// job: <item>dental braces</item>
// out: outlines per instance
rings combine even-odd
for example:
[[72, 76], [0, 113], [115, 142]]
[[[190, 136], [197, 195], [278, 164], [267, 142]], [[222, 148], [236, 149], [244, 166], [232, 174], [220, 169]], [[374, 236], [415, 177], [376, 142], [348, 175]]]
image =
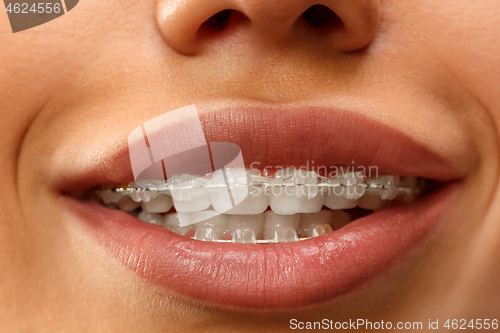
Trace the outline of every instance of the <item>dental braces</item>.
[[[378, 179], [362, 178], [357, 178], [360, 183], [348, 177], [342, 177], [328, 178], [315, 174], [319, 183], [292, 183], [288, 182], [293, 176], [282, 178], [267, 178], [262, 176], [248, 175], [249, 180], [247, 184], [222, 183], [220, 182], [213, 183], [210, 179], [206, 179], [199, 177], [194, 184], [187, 182], [181, 184], [177, 184], [170, 179], [166, 181], [149, 181], [150, 184], [162, 184], [159, 186], [140, 186], [136, 183], [123, 184], [121, 185], [117, 184], [113, 185], [109, 188], [96, 190], [96, 193], [101, 197], [106, 192], [110, 192], [129, 196], [135, 193], [141, 193], [148, 192], [155, 195], [164, 194], [172, 196], [172, 190], [212, 190], [225, 189], [234, 190], [247, 188], [253, 190], [249, 192], [250, 196], [258, 191], [265, 191], [266, 194], [270, 194], [274, 188], [281, 188], [285, 187], [301, 188], [316, 187], [319, 193], [326, 193], [329, 189], [344, 188], [362, 188], [363, 193], [367, 190], [381, 190], [394, 191], [398, 194], [404, 194], [413, 196], [421, 194], [424, 186], [423, 179], [419, 179], [412, 177], [407, 177], [409, 184], [406, 186], [396, 186], [387, 184], [387, 180], [382, 177]], [[381, 180], [385, 183], [376, 182]]]
[[[288, 187], [299, 188], [315, 188], [310, 190], [315, 193], [313, 197], [333, 189], [351, 189], [351, 195], [353, 199], [358, 199], [368, 190], [378, 193], [382, 199], [392, 200], [402, 194], [403, 201], [411, 202], [416, 196], [422, 192], [425, 186], [425, 180], [414, 177], [403, 177], [387, 175], [374, 179], [364, 177], [360, 174], [350, 173], [331, 178], [322, 177], [316, 173], [310, 172], [308, 177], [304, 177], [298, 182], [295, 175], [285, 177], [268, 178], [259, 175], [245, 174], [248, 184], [236, 184], [237, 177], [229, 177], [225, 174], [221, 177], [209, 179], [189, 175], [175, 176], [166, 181], [150, 180], [137, 183], [115, 184], [109, 184], [93, 193], [98, 195], [98, 200], [115, 202], [128, 195], [136, 202], [142, 201], [147, 202], [162, 193], [173, 197], [175, 206], [175, 199], [172, 195], [172, 191], [192, 190], [199, 193], [206, 193], [210, 191], [248, 189], [249, 195], [264, 191], [267, 196], [276, 188], [284, 188]], [[272, 239], [253, 239], [252, 244], [274, 244], [282, 242], [276, 238]], [[212, 239], [211, 242], [230, 243], [235, 241], [224, 239]], [[294, 241], [302, 241], [316, 236], [299, 237]], [[160, 225], [174, 232], [179, 233], [167, 225]], [[137, 211], [129, 213], [137, 217]], [[147, 222], [157, 224], [156, 222], [146, 221]], [[115, 198], [112, 200], [106, 199]]]

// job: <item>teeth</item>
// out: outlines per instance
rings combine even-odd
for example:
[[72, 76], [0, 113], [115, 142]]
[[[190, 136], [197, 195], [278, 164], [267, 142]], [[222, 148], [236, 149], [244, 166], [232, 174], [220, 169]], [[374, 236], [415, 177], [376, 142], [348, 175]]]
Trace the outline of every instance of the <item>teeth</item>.
[[119, 208], [116, 204], [112, 203], [110, 204], [105, 204], [104, 206], [108, 208], [109, 209], [119, 209]]
[[103, 192], [102, 197], [103, 203], [106, 204], [117, 203], [120, 198], [121, 198], [122, 194], [120, 193], [108, 190]]
[[241, 229], [237, 229], [231, 234], [233, 243], [234, 242], [241, 243], [256, 243], [256, 238], [255, 231], [251, 229], [243, 229], [239, 228]]
[[[214, 209], [220, 213], [244, 215], [251, 214], [258, 214], [264, 212], [267, 208], [269, 204], [269, 200], [264, 190], [260, 188], [256, 188], [248, 185], [250, 176], [254, 175], [258, 176], [260, 174], [256, 171], [233, 168], [225, 168], [225, 175], [231, 188], [229, 192], [226, 188], [216, 188], [210, 192], [211, 203]], [[222, 170], [217, 170], [214, 174], [212, 181], [218, 184], [225, 184], [224, 175]], [[233, 208], [233, 202], [235, 205]]]
[[262, 234], [264, 226], [264, 214], [257, 214], [255, 215], [227, 215], [228, 223], [228, 230], [232, 237], [233, 242], [248, 243], [255, 243], [257, 239], [262, 237]]
[[194, 237], [194, 239], [202, 241], [215, 241], [219, 239], [222, 234], [218, 234], [216, 229], [212, 227], [199, 227], [198, 229], [197, 227]]
[[387, 201], [387, 200], [382, 199], [380, 194], [376, 192], [378, 192], [378, 190], [367, 190], [363, 196], [359, 199], [358, 206], [359, 207], [363, 209], [370, 210], [376, 210], [380, 209], [384, 207]]
[[183, 227], [190, 226], [192, 229], [194, 224], [210, 219], [219, 215], [220, 214], [213, 210], [204, 210], [206, 211], [196, 212], [177, 212], [176, 214], [178, 221], [180, 227]]
[[360, 198], [364, 193], [365, 186], [358, 186], [364, 184], [364, 178], [361, 172], [346, 172], [339, 175], [338, 179], [339, 183], [343, 185], [346, 189], [345, 194], [346, 199], [353, 199]]
[[273, 187], [270, 192], [270, 207], [275, 213], [283, 215], [289, 215], [299, 213], [312, 213], [320, 211], [324, 202], [324, 196], [314, 184], [318, 184], [318, 178], [316, 172], [309, 172], [291, 168], [276, 171], [275, 179], [281, 179], [283, 184], [288, 184], [288, 186]]
[[[397, 197], [398, 191], [396, 188], [400, 186], [401, 182], [399, 176], [385, 175], [387, 176], [382, 176], [376, 179], [371, 179], [367, 180], [368, 186], [376, 187], [382, 186], [385, 188], [369, 188], [361, 198], [358, 203], [358, 207], [368, 210], [377, 210], [383, 208], [388, 200], [392, 200]], [[408, 177], [415, 180], [417, 179], [413, 177]]]
[[172, 186], [171, 193], [175, 209], [179, 212], [193, 212], [202, 211], [208, 208], [211, 204], [209, 195], [205, 189], [199, 187], [205, 183], [201, 182], [205, 179], [190, 175], [185, 174], [180, 176], [173, 176], [170, 180]]
[[171, 197], [166, 195], [167, 194], [160, 194], [155, 197], [149, 200], [149, 202], [142, 202], [141, 205], [142, 209], [147, 212], [154, 213], [163, 213], [167, 212], [172, 208], [173, 204], [172, 198]]
[[[97, 193], [106, 206], [113, 209], [119, 208], [145, 222], [162, 226], [182, 235], [204, 241], [230, 241], [244, 243], [276, 243], [296, 241], [303, 237], [313, 237], [325, 234], [342, 228], [352, 220], [351, 215], [343, 210], [358, 207], [368, 210], [378, 210], [385, 206], [388, 201], [396, 199], [405, 202], [411, 202], [424, 187], [424, 183], [415, 177], [403, 177], [386, 175], [373, 179], [365, 179], [361, 173], [347, 172], [338, 173], [337, 177], [329, 179], [320, 176], [314, 172], [291, 168], [277, 171], [274, 179], [262, 177], [258, 171], [226, 167], [215, 172], [211, 178], [188, 175], [174, 176], [168, 181], [142, 181], [128, 184], [115, 184], [103, 185]], [[174, 205], [177, 212], [163, 216], [159, 214], [169, 212]], [[321, 209], [324, 204], [328, 209]], [[141, 205], [143, 210], [136, 210]], [[270, 206], [271, 210], [265, 211]]]
[[408, 188], [410, 189], [410, 193], [405, 192], [402, 197], [403, 202], [409, 203], [415, 200], [416, 196], [416, 191], [418, 187], [418, 179], [415, 177], [402, 177], [400, 182], [402, 187]]
[[179, 218], [176, 213], [169, 213], [164, 216], [164, 223], [165, 227], [172, 231], [181, 235], [184, 235], [193, 228], [190, 225], [186, 226], [181, 226], [181, 224]]
[[140, 205], [139, 203], [134, 201], [131, 197], [127, 196], [123, 196], [117, 203], [118, 206], [120, 210], [127, 212], [130, 212], [138, 208]]
[[365, 190], [363, 186], [360, 185], [364, 183], [363, 177], [360, 173], [348, 172], [347, 173], [340, 175], [338, 179], [331, 180], [332, 183], [342, 185], [341, 187], [336, 187], [328, 188], [324, 204], [327, 207], [333, 210], [337, 210], [354, 208], [358, 205], [358, 200], [363, 194]]
[[269, 205], [269, 198], [266, 194], [264, 190], [260, 189], [254, 189], [254, 191], [249, 193], [247, 197], [240, 203], [233, 208], [225, 212], [225, 214], [237, 214], [241, 215], [258, 214], [262, 213], [266, 210]]
[[300, 221], [300, 214], [288, 215], [279, 215], [271, 211], [266, 211], [264, 215], [265, 215], [265, 226], [264, 239], [270, 240], [274, 240], [274, 242], [283, 242], [298, 241], [298, 238], [296, 230], [298, 228]]
[[315, 237], [327, 234], [331, 232], [333, 232], [333, 230], [330, 225], [326, 224], [322, 224], [320, 225], [316, 225], [313, 230], [312, 233], [311, 237]]
[[130, 193], [130, 197], [136, 202], [149, 202], [151, 198], [155, 193], [152, 192], [154, 191], [134, 191]]
[[[300, 219], [299, 234], [303, 235], [307, 237], [313, 237], [336, 230], [341, 228], [347, 224], [352, 221], [351, 215], [341, 210], [334, 211], [327, 209], [322, 209], [320, 212], [312, 214], [301, 214]], [[323, 230], [324, 233], [319, 233]]]
[[222, 237], [226, 231], [228, 223], [226, 215], [218, 215], [202, 222], [197, 223], [194, 227], [196, 228], [196, 232], [194, 236], [195, 239], [205, 241], [214, 241], [222, 238]]
[[344, 188], [332, 188], [326, 196], [325, 199], [324, 205], [332, 210], [347, 209], [355, 208], [358, 203], [358, 199], [350, 199], [346, 198]]
[[159, 190], [166, 190], [167, 188], [166, 184], [167, 185], [165, 181], [153, 180], [143, 180], [139, 181], [135, 182], [137, 183], [132, 183], [128, 186], [135, 188], [135, 187], [147, 189], [148, 188], [153, 188]]
[[314, 228], [318, 225], [330, 225], [333, 220], [333, 212], [327, 209], [323, 209], [318, 212], [311, 214], [300, 214], [300, 221], [299, 234], [303, 235], [307, 237], [313, 237], [314, 232]]
[[373, 181], [373, 182], [384, 186], [388, 188], [381, 189], [380, 192], [381, 198], [384, 200], [394, 200], [398, 193], [398, 191], [396, 188], [400, 186], [400, 177], [398, 176], [387, 175], [385, 176], [379, 177], [377, 180]]
[[151, 213], [143, 211], [142, 211], [138, 214], [137, 218], [142, 221], [145, 222], [161, 226], [165, 225], [164, 224], [164, 218], [160, 215], [155, 213]]

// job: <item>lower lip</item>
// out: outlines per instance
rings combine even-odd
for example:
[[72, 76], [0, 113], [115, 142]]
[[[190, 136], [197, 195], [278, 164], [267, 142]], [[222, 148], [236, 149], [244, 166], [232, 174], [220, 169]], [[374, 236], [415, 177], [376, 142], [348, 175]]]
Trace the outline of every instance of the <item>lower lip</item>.
[[327, 235], [298, 242], [266, 245], [202, 242], [178, 235], [164, 228], [142, 222], [124, 212], [108, 209], [94, 202], [85, 202], [66, 196], [61, 197], [63, 206], [68, 208], [78, 217], [89, 232], [114, 257], [145, 280], [196, 300], [218, 305], [248, 309], [268, 310], [295, 309], [324, 302], [353, 290], [389, 267], [391, 263], [426, 237], [452, 204], [459, 188], [458, 184], [452, 184], [411, 204], [385, 209], [354, 221], [343, 228]]

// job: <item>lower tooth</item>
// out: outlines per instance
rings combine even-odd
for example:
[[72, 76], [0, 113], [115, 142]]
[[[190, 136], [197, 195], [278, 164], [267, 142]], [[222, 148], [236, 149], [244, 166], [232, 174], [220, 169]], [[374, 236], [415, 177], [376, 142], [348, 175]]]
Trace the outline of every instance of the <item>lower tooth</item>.
[[227, 215], [228, 223], [228, 230], [232, 237], [233, 242], [248, 243], [255, 243], [258, 238], [261, 238], [264, 226], [264, 214], [257, 214], [253, 215]]
[[127, 212], [130, 212], [138, 208], [140, 205], [139, 203], [134, 201], [131, 197], [127, 196], [123, 196], [117, 203], [118, 206], [120, 210]]
[[220, 215], [213, 217], [198, 223], [194, 225], [196, 231], [194, 237], [195, 239], [205, 241], [215, 241], [221, 239], [225, 232], [227, 228], [227, 219], [226, 215]]
[[164, 217], [164, 223], [165, 227], [174, 232], [181, 235], [184, 235], [193, 228], [190, 225], [186, 226], [181, 226], [177, 213], [169, 213], [171, 214], [166, 214]]
[[236, 229], [233, 233], [231, 233], [233, 242], [242, 243], [256, 243], [256, 239], [257, 239], [255, 232], [253, 229]]
[[376, 210], [380, 209], [384, 207], [387, 201], [387, 200], [382, 199], [380, 194], [376, 192], [379, 190], [367, 190], [363, 196], [359, 199], [358, 206], [359, 207], [363, 209], [370, 210]]
[[142, 201], [141, 206], [143, 210], [152, 213], [163, 213], [167, 212], [172, 208], [173, 204], [171, 197], [165, 194], [159, 194], [159, 195], [154, 198], [153, 198], [148, 202], [143, 202]]
[[274, 240], [274, 242], [283, 242], [298, 241], [298, 238], [296, 230], [298, 227], [300, 222], [300, 218], [299, 214], [289, 215], [279, 215], [271, 211], [266, 211], [264, 215], [265, 215], [265, 226], [264, 239], [269, 240]]
[[164, 218], [160, 215], [156, 213], [151, 213], [143, 211], [142, 211], [138, 214], [137, 218], [142, 221], [145, 222], [161, 226], [165, 225], [164, 224]]
[[300, 214], [300, 222], [299, 233], [304, 236], [309, 237], [314, 237], [315, 227], [319, 225], [328, 225], [332, 224], [334, 216], [333, 212], [328, 209], [323, 209], [318, 212], [311, 214]]
[[316, 225], [313, 230], [312, 233], [311, 237], [315, 237], [327, 234], [331, 232], [333, 232], [333, 230], [330, 225], [326, 224], [322, 224], [320, 225]]
[[219, 239], [221, 235], [218, 234], [215, 228], [209, 227], [198, 227], [195, 232], [194, 239], [202, 241], [215, 241]]

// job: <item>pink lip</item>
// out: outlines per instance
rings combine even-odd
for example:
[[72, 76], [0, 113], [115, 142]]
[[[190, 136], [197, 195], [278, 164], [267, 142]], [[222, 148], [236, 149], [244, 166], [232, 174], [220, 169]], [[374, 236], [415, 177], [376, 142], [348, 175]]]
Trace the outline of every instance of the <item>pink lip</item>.
[[203, 242], [181, 236], [161, 227], [144, 223], [121, 211], [111, 210], [93, 202], [84, 202], [65, 196], [61, 196], [64, 205], [80, 218], [97, 241], [124, 265], [146, 280], [192, 298], [219, 305], [265, 310], [298, 308], [330, 300], [357, 287], [388, 267], [393, 261], [425, 237], [452, 203], [459, 186], [449, 186], [412, 204], [383, 210], [354, 221], [345, 227], [330, 234], [299, 242], [270, 245], [261, 245]]
[[[376, 166], [381, 173], [420, 177], [443, 180], [452, 180], [462, 177], [466, 172], [465, 165], [456, 158], [446, 160], [406, 135], [391, 127], [376, 121], [359, 113], [327, 109], [306, 108], [289, 110], [267, 109], [236, 109], [214, 110], [200, 115], [207, 142], [231, 142], [240, 146], [247, 168], [253, 162], [259, 162], [261, 168], [268, 166], [303, 166], [314, 161], [315, 166]], [[67, 178], [63, 181], [56, 184], [56, 191], [70, 193], [104, 183], [134, 182], [128, 151], [126, 144], [128, 133], [125, 133], [123, 147], [92, 168]], [[131, 125], [130, 131], [136, 127]]]
[[[67, 195], [61, 195], [62, 207], [68, 208], [109, 253], [146, 280], [194, 299], [220, 305], [265, 310], [296, 308], [327, 301], [364, 283], [428, 235], [447, 210], [460, 186], [452, 184], [411, 204], [386, 209], [357, 220], [331, 234], [300, 242], [271, 245], [260, 245], [202, 242], [180, 236], [160, 227], [144, 223], [123, 212], [108, 209], [98, 204], [79, 200]], [[270, 109], [219, 110], [203, 114], [201, 118], [207, 141], [232, 142], [240, 146], [247, 164], [257, 161], [264, 165], [300, 166], [313, 160], [317, 166], [350, 165], [378, 166], [379, 172], [444, 180], [454, 180], [464, 174], [459, 161], [447, 161], [400, 132], [357, 113], [311, 108], [285, 111]], [[124, 148], [92, 169], [55, 185], [56, 190], [65, 193], [74, 193], [102, 183], [133, 181], [127, 149]]]

